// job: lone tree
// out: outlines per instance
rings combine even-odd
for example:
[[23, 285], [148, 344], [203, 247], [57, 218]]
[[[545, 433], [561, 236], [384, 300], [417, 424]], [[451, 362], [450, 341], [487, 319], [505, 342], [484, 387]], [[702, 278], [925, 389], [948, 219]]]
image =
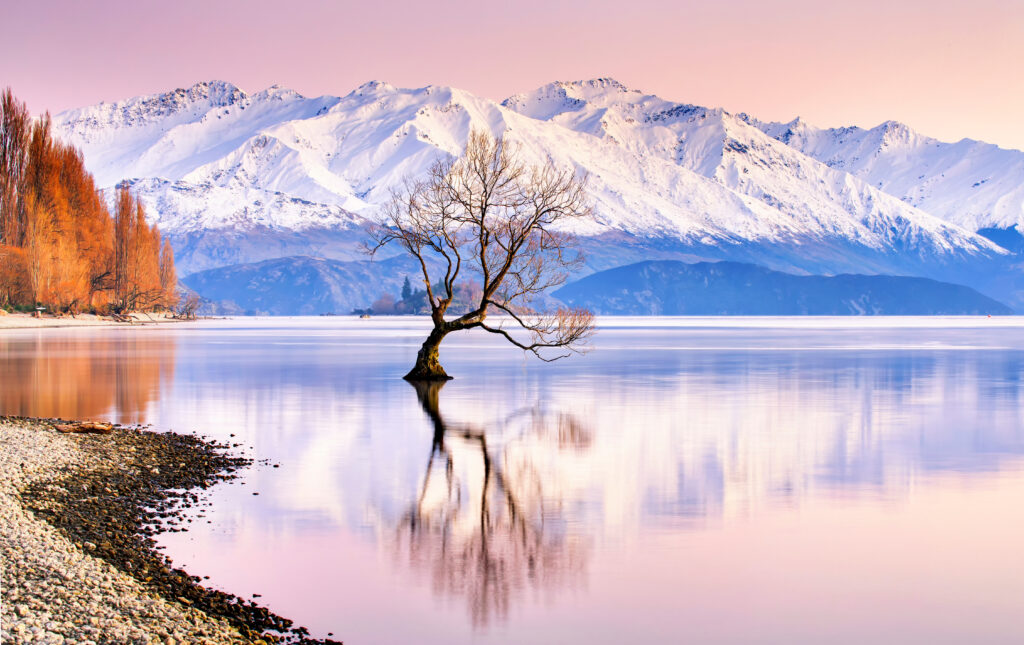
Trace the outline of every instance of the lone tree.
[[[419, 262], [434, 326], [418, 353], [414, 367], [404, 378], [411, 381], [437, 381], [450, 379], [439, 362], [439, 345], [452, 332], [478, 328], [498, 336], [548, 362], [579, 352], [594, 330], [592, 312], [582, 309], [561, 309], [547, 313], [534, 313], [531, 305], [538, 294], [564, 283], [571, 270], [582, 264], [582, 255], [574, 246], [574, 238], [558, 225], [590, 216], [585, 176], [579, 177], [570, 169], [557, 169], [550, 163], [533, 167], [521, 161], [518, 148], [504, 139], [473, 130], [462, 158], [436, 161], [422, 181], [407, 180], [401, 189], [395, 190], [384, 212], [384, 225], [374, 229], [372, 253], [396, 242]], [[479, 298], [468, 312], [450, 320], [445, 316], [454, 298], [456, 281], [468, 274], [483, 283]], [[502, 316], [497, 324], [488, 324], [488, 313]]]

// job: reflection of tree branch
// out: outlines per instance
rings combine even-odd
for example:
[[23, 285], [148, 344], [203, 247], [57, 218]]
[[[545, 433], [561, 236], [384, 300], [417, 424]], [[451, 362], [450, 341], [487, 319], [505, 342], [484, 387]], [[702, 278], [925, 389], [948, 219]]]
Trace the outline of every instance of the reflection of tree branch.
[[416, 512], [410, 515], [410, 522], [414, 528], [418, 517], [423, 514], [422, 507], [428, 489], [435, 459], [438, 455], [443, 455], [445, 459], [445, 470], [447, 486], [450, 491], [453, 485], [453, 461], [444, 444], [445, 427], [438, 410], [438, 393], [441, 387], [433, 387], [429, 384], [424, 382], [413, 383], [422, 406], [430, 418], [434, 427], [431, 451], [422, 488], [417, 501]]
[[[435, 429], [427, 469], [415, 503], [398, 528], [400, 536], [408, 532], [408, 541], [399, 540], [399, 544], [407, 544], [413, 564], [431, 568], [437, 592], [467, 597], [473, 624], [486, 625], [493, 616], [504, 617], [514, 596], [528, 584], [534, 586], [563, 584], [582, 573], [583, 556], [575, 541], [563, 535], [545, 534], [545, 506], [540, 476], [530, 463], [507, 473], [507, 452], [497, 459], [484, 431], [476, 426], [447, 423], [439, 410], [438, 395], [445, 382], [413, 382], [420, 404]], [[529, 434], [544, 438], [550, 437], [537, 411], [530, 412]], [[434, 470], [443, 458], [445, 477], [441, 490]], [[527, 488], [534, 492], [522, 499], [523, 474], [529, 474]], [[473, 468], [473, 459], [479, 459], [478, 471]], [[564, 415], [560, 415], [556, 423], [561, 427]], [[523, 416], [519, 411], [509, 418]]]

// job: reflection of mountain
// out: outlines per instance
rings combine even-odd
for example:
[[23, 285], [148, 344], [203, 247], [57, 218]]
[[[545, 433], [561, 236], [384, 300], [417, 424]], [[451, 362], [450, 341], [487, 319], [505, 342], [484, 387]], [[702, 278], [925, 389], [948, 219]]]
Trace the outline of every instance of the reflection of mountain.
[[[663, 629], [624, 634], [600, 612], [613, 611], [639, 626], [706, 617], [704, 626], [750, 608], [750, 624], [778, 642], [834, 642], [824, 623], [842, 626], [891, 599], [929, 588], [958, 590], [967, 603], [984, 586], [989, 599], [1015, 587], [1014, 569], [973, 568], [971, 554], [933, 578], [931, 562], [902, 568], [906, 555], [938, 532], [954, 552], [961, 536], [988, 545], [987, 530], [956, 511], [976, 502], [999, 518], [1012, 504], [1014, 490], [989, 498], [993, 471], [1018, 476], [1024, 463], [1024, 328], [1019, 319], [604, 319], [593, 353], [543, 367], [473, 334], [454, 338], [441, 351], [456, 380], [444, 386], [439, 408], [423, 407], [400, 377], [421, 342], [425, 320], [318, 319], [227, 321], [167, 329], [85, 331], [16, 335], [0, 340], [0, 403], [13, 412], [38, 389], [65, 392], [59, 409], [23, 411], [74, 416], [141, 413], [157, 427], [206, 433], [281, 467], [255, 466], [238, 483], [212, 488], [213, 507], [185, 533], [161, 537], [174, 559], [226, 589], [263, 593], [270, 605], [322, 632], [349, 629], [349, 641], [420, 642], [419, 631], [444, 642], [536, 642], [530, 627], [555, 619], [564, 634], [578, 634], [582, 625], [610, 626], [603, 640], [670, 642]], [[892, 595], [863, 597], [862, 578], [831, 570], [836, 564], [892, 574]], [[794, 624], [815, 616], [817, 630], [774, 639], [779, 614]], [[958, 502], [922, 516], [903, 512], [942, 500], [951, 488], [972, 492]], [[888, 522], [864, 524], [889, 513], [920, 528], [893, 539]], [[832, 545], [836, 525], [868, 540]], [[794, 592], [786, 603], [759, 604], [783, 587]], [[877, 642], [879, 632], [853, 632], [853, 642]], [[402, 607], [405, 620], [391, 625], [394, 607]], [[173, 364], [173, 387], [159, 385]], [[117, 373], [129, 389], [117, 396]]]
[[[473, 625], [486, 625], [492, 617], [505, 618], [512, 601], [528, 587], [547, 588], [567, 586], [582, 575], [585, 555], [579, 536], [565, 535], [560, 519], [561, 511], [545, 494], [543, 482], [527, 460], [515, 459], [506, 442], [504, 451], [489, 444], [486, 431], [472, 425], [446, 423], [439, 409], [438, 396], [443, 383], [415, 384], [420, 402], [434, 429], [431, 450], [419, 495], [399, 524], [396, 543], [416, 569], [428, 569], [436, 592], [467, 598]], [[534, 423], [532, 433], [556, 452], [559, 447], [587, 445], [588, 432], [569, 416], [557, 418], [553, 441], [543, 425]]]
[[124, 333], [103, 329], [99, 333], [84, 335], [55, 333], [51, 336], [0, 335], [0, 414], [81, 419], [110, 418], [119, 423], [144, 423], [151, 404], [160, 398], [161, 387], [173, 380], [175, 365], [175, 338], [169, 334]]
[[[596, 352], [568, 363], [525, 369], [519, 355], [471, 337], [453, 340], [443, 351], [459, 378], [445, 388], [445, 423], [483, 430], [491, 453], [538, 471], [548, 508], [566, 508], [567, 518], [619, 532], [660, 518], [714, 516], [777, 499], [791, 499], [843, 489], [899, 493], [918, 475], [936, 470], [981, 471], [998, 469], [1004, 459], [1024, 455], [1024, 415], [1021, 373], [1024, 333], [1015, 327], [941, 328], [887, 328], [881, 320], [874, 326], [833, 327], [805, 322], [800, 329], [609, 327], [598, 334]], [[369, 532], [398, 522], [422, 482], [424, 461], [435, 436], [399, 375], [420, 338], [415, 321], [314, 321], [303, 327], [225, 329], [179, 336], [154, 330], [0, 338], [0, 401], [4, 412], [85, 417], [111, 414], [123, 420], [147, 419], [159, 426], [238, 435], [263, 456], [297, 465], [283, 486], [283, 472], [258, 483], [282, 514], [264, 518], [272, 524], [296, 516], [316, 522], [357, 526]], [[590, 431], [587, 450], [560, 450], [558, 434], [573, 435], [569, 413]], [[158, 392], [159, 384], [174, 375], [176, 387]], [[509, 417], [525, 404], [540, 412]]]
[[[659, 372], [643, 378], [623, 377], [582, 397], [553, 382], [550, 398], [586, 412], [596, 437], [584, 463], [547, 464], [540, 476], [552, 492], [581, 502], [581, 522], [601, 525], [615, 533], [636, 531], [638, 526], [698, 519], [747, 515], [770, 503], [797, 503], [808, 497], [883, 495], [901, 497], [932, 473], [955, 470], [964, 473], [991, 471], [1024, 454], [1024, 416], [1021, 409], [1020, 353], [953, 351], [881, 350], [870, 346], [842, 351], [775, 351], [769, 345], [780, 340], [767, 335], [757, 351], [680, 352], [659, 358], [657, 349], [632, 353], [636, 371], [661, 364]], [[542, 447], [531, 447], [534, 463], [543, 468]], [[880, 332], [877, 344], [888, 344]]]
[[[456, 339], [443, 351], [459, 377], [445, 389], [445, 422], [484, 430], [489, 449], [504, 459], [530, 465], [544, 485], [545, 504], [565, 509], [565, 521], [581, 523], [591, 532], [630, 533], [651, 522], [746, 513], [770, 501], [795, 501], [810, 495], [902, 493], [929, 471], [952, 470], [967, 472], [996, 470], [1005, 459], [1024, 456], [1024, 412], [1019, 408], [1022, 335], [1017, 329], [837, 328], [807, 326], [802, 329], [607, 329], [598, 335], [596, 352], [574, 362], [525, 370], [517, 354], [478, 345], [473, 338]], [[266, 456], [302, 466], [288, 485], [260, 497], [280, 510], [265, 521], [287, 523], [296, 513], [308, 521], [345, 524], [373, 534], [399, 522], [422, 482], [433, 433], [398, 378], [416, 341], [339, 321], [346, 329], [331, 338], [310, 330], [292, 334], [286, 345], [272, 332], [237, 335], [233, 346], [196, 345], [206, 353], [188, 364], [190, 388], [177, 393], [186, 399], [165, 402], [163, 426], [230, 428]], [[584, 451], [559, 451], [556, 436], [558, 416], [569, 412], [590, 430], [590, 447]], [[506, 419], [525, 404], [539, 406], [548, 434], [535, 433], [530, 415]], [[446, 443], [468, 451], [474, 444], [461, 437]], [[257, 484], [270, 489], [282, 475]]]
[[[515, 491], [532, 479], [543, 483], [546, 536], [557, 535], [559, 523], [576, 527], [575, 534], [595, 538], [636, 534], [652, 524], [749, 514], [768, 504], [839, 495], [904, 495], [932, 472], [990, 472], [1024, 456], [1024, 331], [1010, 318], [989, 325], [946, 329], [924, 320], [902, 328], [890, 320], [861, 321], [843, 328], [830, 321], [776, 322], [736, 322], [732, 328], [701, 326], [726, 323], [693, 321], [691, 328], [661, 327], [667, 321], [606, 321], [592, 354], [548, 367], [524, 363], [519, 354], [472, 337], [454, 338], [444, 349], [446, 363], [458, 378], [444, 388], [444, 421], [448, 427], [477, 429]], [[168, 332], [72, 334], [0, 338], [0, 399], [4, 412], [69, 416], [136, 415], [164, 428], [195, 430], [255, 448], [256, 455], [285, 465], [274, 471], [254, 470], [249, 476], [260, 491], [258, 516], [225, 506], [253, 531], [302, 532], [308, 527], [353, 529], [386, 541], [417, 498], [435, 431], [400, 376], [417, 347], [423, 321], [316, 319], [308, 322], [230, 323], [235, 329]], [[480, 443], [449, 432], [444, 443], [468, 470], [463, 481], [479, 492]], [[564, 449], [580, 426], [589, 430], [587, 449]], [[175, 387], [157, 389], [173, 372]]]

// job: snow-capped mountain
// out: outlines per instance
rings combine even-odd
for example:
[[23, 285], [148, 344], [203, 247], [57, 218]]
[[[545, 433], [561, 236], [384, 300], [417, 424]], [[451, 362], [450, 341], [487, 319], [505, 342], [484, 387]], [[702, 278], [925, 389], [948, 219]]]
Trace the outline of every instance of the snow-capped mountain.
[[763, 123], [742, 114], [742, 118], [788, 146], [835, 169], [846, 172], [910, 204], [945, 220], [973, 231], [985, 228], [1024, 228], [1024, 152], [1000, 148], [992, 144], [966, 139], [953, 143], [945, 143], [918, 133], [902, 123], [889, 121], [870, 129], [855, 127], [823, 129], [810, 125], [798, 118], [788, 123]]
[[[552, 162], [588, 173], [596, 218], [576, 229], [590, 250], [592, 270], [655, 257], [751, 260], [777, 269], [829, 273], [844, 271], [914, 274], [945, 278], [989, 271], [1009, 254], [977, 233], [978, 223], [1008, 225], [1024, 219], [1019, 175], [1024, 153], [975, 146], [978, 167], [952, 151], [926, 143], [905, 144], [901, 156], [880, 154], [865, 162], [875, 129], [844, 138], [835, 131], [764, 124], [744, 115], [668, 101], [627, 88], [609, 78], [588, 81], [551, 84], [497, 103], [451, 87], [397, 88], [381, 82], [369, 82], [341, 97], [308, 98], [276, 86], [252, 95], [224, 82], [200, 83], [188, 89], [64, 112], [53, 119], [59, 135], [82, 148], [88, 165], [104, 188], [128, 180], [175, 244], [184, 273], [227, 263], [268, 259], [286, 250], [257, 252], [273, 236], [293, 240], [283, 247], [301, 249], [307, 235], [317, 235], [321, 244], [305, 253], [351, 260], [362, 228], [403, 178], [421, 173], [439, 156], [459, 155], [472, 128], [514, 139], [527, 162]], [[952, 191], [951, 167], [986, 175], [969, 191]], [[909, 197], [911, 175], [928, 190]], [[237, 253], [213, 252], [222, 244], [238, 246]]]
[[[775, 240], [798, 239], [805, 237], [842, 238], [876, 249], [902, 248], [924, 252], [991, 251], [991, 246], [970, 233], [905, 204], [842, 171], [831, 168], [778, 142], [740, 118], [721, 110], [673, 103], [631, 90], [608, 78], [584, 82], [550, 84], [532, 93], [508, 98], [503, 104], [511, 109], [595, 137], [627, 151], [630, 157], [642, 160], [653, 157], [707, 179], [741, 196], [750, 207], [749, 213], [735, 207], [729, 215], [691, 223], [693, 227], [750, 239], [768, 238]], [[641, 183], [640, 190], [657, 190], [659, 181]]]

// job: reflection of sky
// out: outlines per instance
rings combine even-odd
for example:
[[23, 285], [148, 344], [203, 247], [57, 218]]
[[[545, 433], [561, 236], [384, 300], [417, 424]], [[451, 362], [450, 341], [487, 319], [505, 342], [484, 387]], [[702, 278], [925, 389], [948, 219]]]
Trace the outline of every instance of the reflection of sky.
[[[597, 352], [548, 367], [524, 361], [519, 353], [471, 336], [450, 338], [443, 351], [450, 370], [461, 377], [446, 387], [439, 400], [447, 418], [485, 428], [498, 450], [507, 441], [507, 458], [528, 460], [542, 472], [547, 487], [577, 523], [625, 532], [663, 516], [699, 517], [741, 511], [771, 498], [799, 498], [816, 490], [840, 487], [848, 494], [897, 494], [917, 476], [932, 470], [995, 470], [1004, 458], [1024, 453], [1019, 372], [1024, 354], [1024, 332], [1001, 328], [995, 338], [985, 329], [807, 330], [687, 329], [608, 330], [598, 338]], [[283, 489], [263, 492], [281, 505], [265, 522], [289, 524], [289, 515], [365, 528], [403, 513], [421, 478], [429, 451], [430, 429], [410, 387], [397, 378], [415, 348], [416, 336], [361, 334], [360, 321], [338, 334], [321, 326], [297, 333], [250, 328], [234, 333], [179, 337], [176, 385], [160, 403], [156, 425], [237, 432], [262, 455], [300, 468]], [[530, 431], [534, 416], [555, 417], [571, 413], [596, 437], [586, 450], [553, 450], [551, 436]], [[271, 488], [284, 477], [274, 472], [258, 485]], [[922, 349], [883, 349], [911, 345]]]
[[[849, 321], [799, 320], [785, 330], [772, 320], [686, 321], [677, 326], [663, 320], [617, 320], [600, 331], [594, 352], [550, 365], [524, 360], [521, 353], [472, 334], [451, 336], [442, 349], [442, 360], [455, 379], [439, 392], [439, 409], [449, 427], [480, 432], [512, 491], [543, 525], [545, 544], [570, 545], [576, 559], [581, 545], [591, 545], [586, 565], [598, 572], [628, 545], [682, 529], [722, 527], [770, 514], [775, 507], [814, 507], [819, 503], [885, 505], [951, 477], [978, 478], [995, 472], [1019, 472], [1024, 446], [1021, 369], [1024, 364], [1024, 322], [914, 319], [851, 325]], [[78, 331], [79, 352], [64, 331], [42, 336], [6, 336], [6, 351], [39, 352], [37, 341], [58, 342], [70, 360], [135, 364], [171, 360], [173, 381], [158, 388], [145, 419], [159, 428], [190, 430], [246, 445], [253, 455], [282, 465], [250, 470], [243, 485], [227, 485], [214, 493], [213, 523], [166, 539], [172, 553], [229, 586], [239, 584], [224, 548], [292, 561], [365, 557], [375, 543], [394, 560], [394, 532], [415, 506], [431, 453], [432, 427], [411, 386], [399, 379], [414, 355], [423, 324], [417, 321], [325, 319], [300, 321], [264, 320], [129, 331], [146, 335], [147, 343], [112, 345], [108, 356], [89, 344], [112, 330]], [[480, 504], [482, 469], [476, 443], [452, 438], [448, 443], [464, 498]], [[399, 575], [407, 565], [393, 563], [366, 576]], [[578, 576], [560, 579], [547, 593], [582, 583]], [[5, 391], [18, 385], [9, 371], [0, 373]], [[340, 630], [332, 615], [308, 619]], [[439, 564], [414, 574], [437, 579]], [[460, 638], [460, 631], [444, 620], [448, 638]], [[459, 533], [473, 538], [464, 517]], [[411, 592], [390, 590], [414, 604]]]

